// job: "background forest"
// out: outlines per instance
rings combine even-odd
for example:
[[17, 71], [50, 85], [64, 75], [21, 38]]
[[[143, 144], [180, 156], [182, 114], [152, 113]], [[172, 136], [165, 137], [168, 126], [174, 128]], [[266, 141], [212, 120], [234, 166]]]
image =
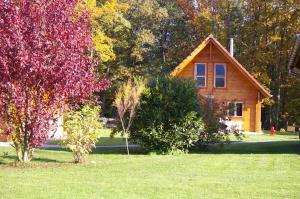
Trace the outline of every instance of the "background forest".
[[295, 40], [295, 34], [300, 33], [300, 0], [276, 0], [270, 1], [250, 0], [142, 0], [87, 0], [84, 6], [88, 8], [92, 14], [91, 26], [93, 27], [94, 41], [94, 56], [99, 58], [99, 74], [106, 76], [112, 81], [112, 87], [107, 91], [101, 94], [102, 100], [103, 114], [108, 117], [112, 117], [114, 113], [112, 106], [113, 98], [117, 87], [131, 75], [149, 78], [169, 73], [173, 69], [203, 40], [212, 33], [225, 47], [229, 48], [229, 39], [234, 38], [235, 45], [234, 49], [235, 58], [254, 76], [264, 85], [270, 89], [273, 97], [264, 104], [262, 119], [262, 128], [269, 129], [271, 124], [276, 124], [277, 128], [284, 127], [289, 123], [300, 123], [300, 79], [288, 74], [288, 62]]

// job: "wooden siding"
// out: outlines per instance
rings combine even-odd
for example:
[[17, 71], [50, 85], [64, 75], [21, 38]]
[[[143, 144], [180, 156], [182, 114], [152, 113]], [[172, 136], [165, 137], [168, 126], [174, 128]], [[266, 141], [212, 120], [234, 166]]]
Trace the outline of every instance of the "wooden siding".
[[[232, 120], [235, 121], [242, 121], [244, 131], [251, 132], [261, 132], [261, 104], [258, 99], [258, 91], [240, 71], [234, 66], [231, 63], [217, 48], [214, 44], [210, 43], [195, 57], [193, 61], [188, 64], [181, 72], [178, 76], [185, 78], [190, 78], [194, 79], [194, 69], [195, 63], [207, 63], [207, 74], [206, 78], [207, 84], [205, 88], [199, 88], [198, 93], [203, 96], [212, 95], [220, 103], [227, 103], [231, 101], [243, 102], [244, 104], [243, 117], [233, 117]], [[214, 88], [214, 65], [217, 63], [222, 63], [226, 64], [226, 88]]]

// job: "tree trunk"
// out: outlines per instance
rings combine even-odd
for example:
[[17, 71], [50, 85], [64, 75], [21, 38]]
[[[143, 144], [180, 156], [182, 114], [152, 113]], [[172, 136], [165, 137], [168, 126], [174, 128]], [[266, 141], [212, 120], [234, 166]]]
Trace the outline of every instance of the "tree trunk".
[[[277, 93], [278, 91], [277, 98], [276, 113], [276, 129], [279, 130], [279, 123], [280, 111], [281, 97], [281, 93], [280, 82], [278, 88], [278, 89]], [[279, 80], [281, 77], [281, 75], [279, 75]]]
[[25, 147], [25, 145], [17, 143], [18, 142], [14, 142], [14, 144], [18, 160], [18, 161], [23, 162], [28, 162], [32, 160], [33, 154], [33, 149], [32, 149], [28, 146]]
[[25, 146], [22, 153], [21, 161], [19, 158], [19, 161], [24, 162], [30, 162], [32, 160], [33, 154], [33, 149], [31, 149], [28, 147], [25, 148]]
[[24, 149], [23, 160], [23, 162], [29, 162], [30, 161], [29, 156], [29, 150], [28, 149]]
[[268, 130], [270, 130], [273, 125], [272, 114], [272, 106], [269, 106], [269, 125]]
[[280, 41], [278, 50], [279, 50], [278, 70], [278, 80], [277, 87], [278, 85], [277, 102], [276, 119], [276, 126], [277, 130], [279, 130], [281, 126], [280, 125], [280, 120], [279, 122], [281, 115], [281, 93], [281, 88], [283, 72], [283, 53], [282, 55], [283, 49], [285, 33], [284, 30], [281, 30], [280, 35]]
[[16, 149], [17, 157], [18, 157], [18, 161], [20, 161], [21, 163], [22, 159], [22, 152], [21, 147], [15, 145]]
[[127, 154], [130, 155], [129, 150], [128, 138], [127, 137], [125, 138], [127, 150]]

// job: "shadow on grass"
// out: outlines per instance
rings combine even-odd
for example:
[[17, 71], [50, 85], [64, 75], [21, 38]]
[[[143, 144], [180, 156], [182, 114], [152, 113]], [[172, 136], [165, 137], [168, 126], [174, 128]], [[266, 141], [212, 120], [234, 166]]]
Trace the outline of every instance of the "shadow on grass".
[[[126, 143], [124, 138], [118, 137], [110, 138], [112, 137], [101, 137], [96, 143], [97, 146], [103, 146], [120, 145], [125, 145]], [[57, 145], [61, 145], [62, 143], [62, 141], [58, 140], [52, 140], [48, 141], [48, 144]], [[129, 140], [129, 144], [133, 144], [130, 142]]]
[[[60, 161], [55, 159], [43, 158], [40, 157], [36, 158], [34, 157], [32, 160], [32, 162], [40, 162], [55, 163], [65, 163], [64, 161]], [[8, 162], [16, 162], [18, 160], [16, 155], [9, 155], [7, 156], [2, 156], [0, 160], [0, 164], [6, 164], [6, 161], [3, 160], [8, 160]]]
[[13, 162], [16, 162], [17, 161], [17, 157], [12, 155], [4, 155], [6, 156], [1, 156], [0, 159], [0, 165], [5, 165], [9, 164]]
[[[102, 137], [97, 141], [96, 145], [103, 146], [118, 145], [125, 145], [126, 143], [124, 138], [118, 137], [110, 138], [112, 137]], [[130, 142], [129, 140], [129, 144], [133, 144]]]
[[[108, 137], [102, 137], [96, 142], [96, 146], [106, 146], [121, 145], [125, 146], [126, 144], [125, 139], [121, 137], [112, 137], [114, 138]], [[127, 152], [126, 147], [118, 147], [114, 148], [94, 148], [90, 154], [101, 154], [105, 155], [105, 154], [109, 155], [110, 154], [114, 154], [127, 155]], [[131, 147], [129, 148], [130, 154], [136, 155], [141, 154], [145, 154], [143, 150], [141, 148], [137, 147]], [[70, 152], [70, 150], [65, 148], [49, 148], [45, 149], [40, 149], [42, 150], [57, 151], [61, 151]], [[59, 141], [51, 141], [47, 143], [50, 144], [60, 145], [63, 142]], [[130, 141], [129, 139], [129, 144], [134, 144]]]
[[[94, 148], [90, 154], [95, 154], [108, 155], [112, 154], [113, 155], [118, 155], [116, 154], [123, 155], [127, 155], [127, 151], [126, 148], [122, 147], [118, 147], [120, 148]], [[135, 155], [140, 155], [145, 154], [145, 153], [142, 148], [138, 147], [130, 147], [129, 150], [130, 154]], [[41, 149], [39, 150], [48, 151], [54, 151], [71, 152], [69, 149], [63, 148], [49, 148], [45, 149]]]
[[[300, 141], [281, 141], [250, 143], [237, 143], [221, 145], [210, 146], [203, 148], [195, 148], [190, 151], [190, 154], [295, 154], [300, 155]], [[32, 162], [57, 163], [67, 163], [66, 161], [60, 160], [55, 155], [51, 154], [50, 158], [47, 158], [47, 152], [54, 151], [61, 152], [65, 152], [72, 153], [67, 149], [38, 149], [41, 153], [37, 156], [35, 156]], [[126, 148], [98, 148], [92, 150], [91, 155], [127, 155], [127, 151]], [[16, 161], [17, 159], [16, 155], [12, 155], [11, 153], [8, 155], [0, 156], [0, 164], [3, 165], [9, 164]], [[130, 155], [143, 155], [148, 154], [141, 148], [130, 148]]]
[[190, 153], [212, 154], [296, 154], [300, 155], [300, 141], [273, 141], [275, 142], [247, 143], [243, 143], [229, 144], [210, 146], [203, 148], [194, 148]]
[[[240, 143], [236, 143], [220, 145], [193, 148], [190, 152], [192, 154], [250, 154], [300, 154], [300, 141], [278, 141], [268, 142], [246, 143], [248, 142]], [[92, 150], [91, 154], [108, 155], [127, 155], [127, 151], [126, 148], [98, 148]], [[130, 148], [130, 154], [135, 155], [143, 155], [148, 154], [141, 148], [136, 147], [134, 148]], [[41, 149], [47, 151], [65, 151], [71, 152], [67, 149]]]
[[[127, 151], [126, 148], [96, 148], [98, 149], [93, 149], [92, 153], [90, 154], [103, 154], [101, 155], [109, 154], [107, 155], [111, 154], [114, 154], [127, 155]], [[138, 147], [133, 147], [129, 148], [129, 150], [130, 154], [135, 155], [144, 155], [145, 153], [142, 148]]]
[[[281, 141], [250, 143], [245, 142], [243, 143], [239, 143], [219, 145], [211, 146], [203, 148], [196, 148], [191, 150], [190, 153], [214, 154], [296, 154], [300, 155], [300, 140], [295, 141]], [[115, 154], [126, 155], [127, 153], [126, 148], [116, 148], [106, 149], [100, 148], [102, 149], [94, 149], [91, 154]], [[130, 154], [135, 155], [144, 155], [147, 153], [141, 148], [130, 148]]]
[[[46, 158], [42, 157], [33, 157], [32, 162], [51, 162], [60, 163], [64, 163], [64, 161], [60, 161], [55, 159]], [[5, 159], [17, 161], [18, 160], [16, 155], [11, 155], [3, 157]]]

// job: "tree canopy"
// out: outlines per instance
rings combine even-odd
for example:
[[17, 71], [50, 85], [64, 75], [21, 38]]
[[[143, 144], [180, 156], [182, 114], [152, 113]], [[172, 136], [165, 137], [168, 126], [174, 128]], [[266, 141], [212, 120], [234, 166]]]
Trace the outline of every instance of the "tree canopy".
[[[229, 48], [229, 39], [234, 37], [235, 45], [235, 57], [246, 67], [248, 71], [264, 85], [271, 89], [273, 98], [265, 103], [263, 114], [263, 126], [268, 129], [271, 123], [275, 123], [279, 126], [285, 126], [288, 119], [281, 116], [288, 113], [287, 107], [289, 87], [294, 87], [295, 77], [289, 75], [287, 65], [294, 41], [295, 34], [300, 32], [300, 6], [297, 0], [276, 0], [272, 1], [246, 0], [227, 1], [223, 0], [196, 0], [192, 1], [182, 0], [118, 0], [123, 5], [127, 5], [127, 10], [121, 14], [129, 25], [117, 34], [109, 34], [109, 38], [114, 38], [115, 43], [113, 50], [116, 56], [114, 60], [100, 64], [100, 70], [113, 80], [113, 91], [118, 84], [125, 81], [127, 76], [134, 74], [146, 77], [151, 77], [169, 73], [179, 63], [205, 38], [212, 33], [225, 47]], [[112, 102], [109, 92], [105, 96], [107, 105]]]
[[23, 161], [30, 161], [32, 149], [40, 146], [48, 140], [49, 133], [54, 127], [53, 123], [66, 106], [70, 106], [90, 100], [91, 94], [97, 91], [103, 90], [109, 86], [109, 81], [105, 79], [100, 80], [96, 77], [94, 60], [90, 57], [88, 52], [92, 50], [92, 44], [91, 31], [88, 22], [88, 12], [82, 12], [79, 14], [74, 10], [77, 5], [77, 0], [34, 0], [30, 1], [20, 0], [0, 0], [0, 7], [0, 100], [0, 116], [8, 128], [6, 130], [11, 136], [18, 154], [19, 159]]

